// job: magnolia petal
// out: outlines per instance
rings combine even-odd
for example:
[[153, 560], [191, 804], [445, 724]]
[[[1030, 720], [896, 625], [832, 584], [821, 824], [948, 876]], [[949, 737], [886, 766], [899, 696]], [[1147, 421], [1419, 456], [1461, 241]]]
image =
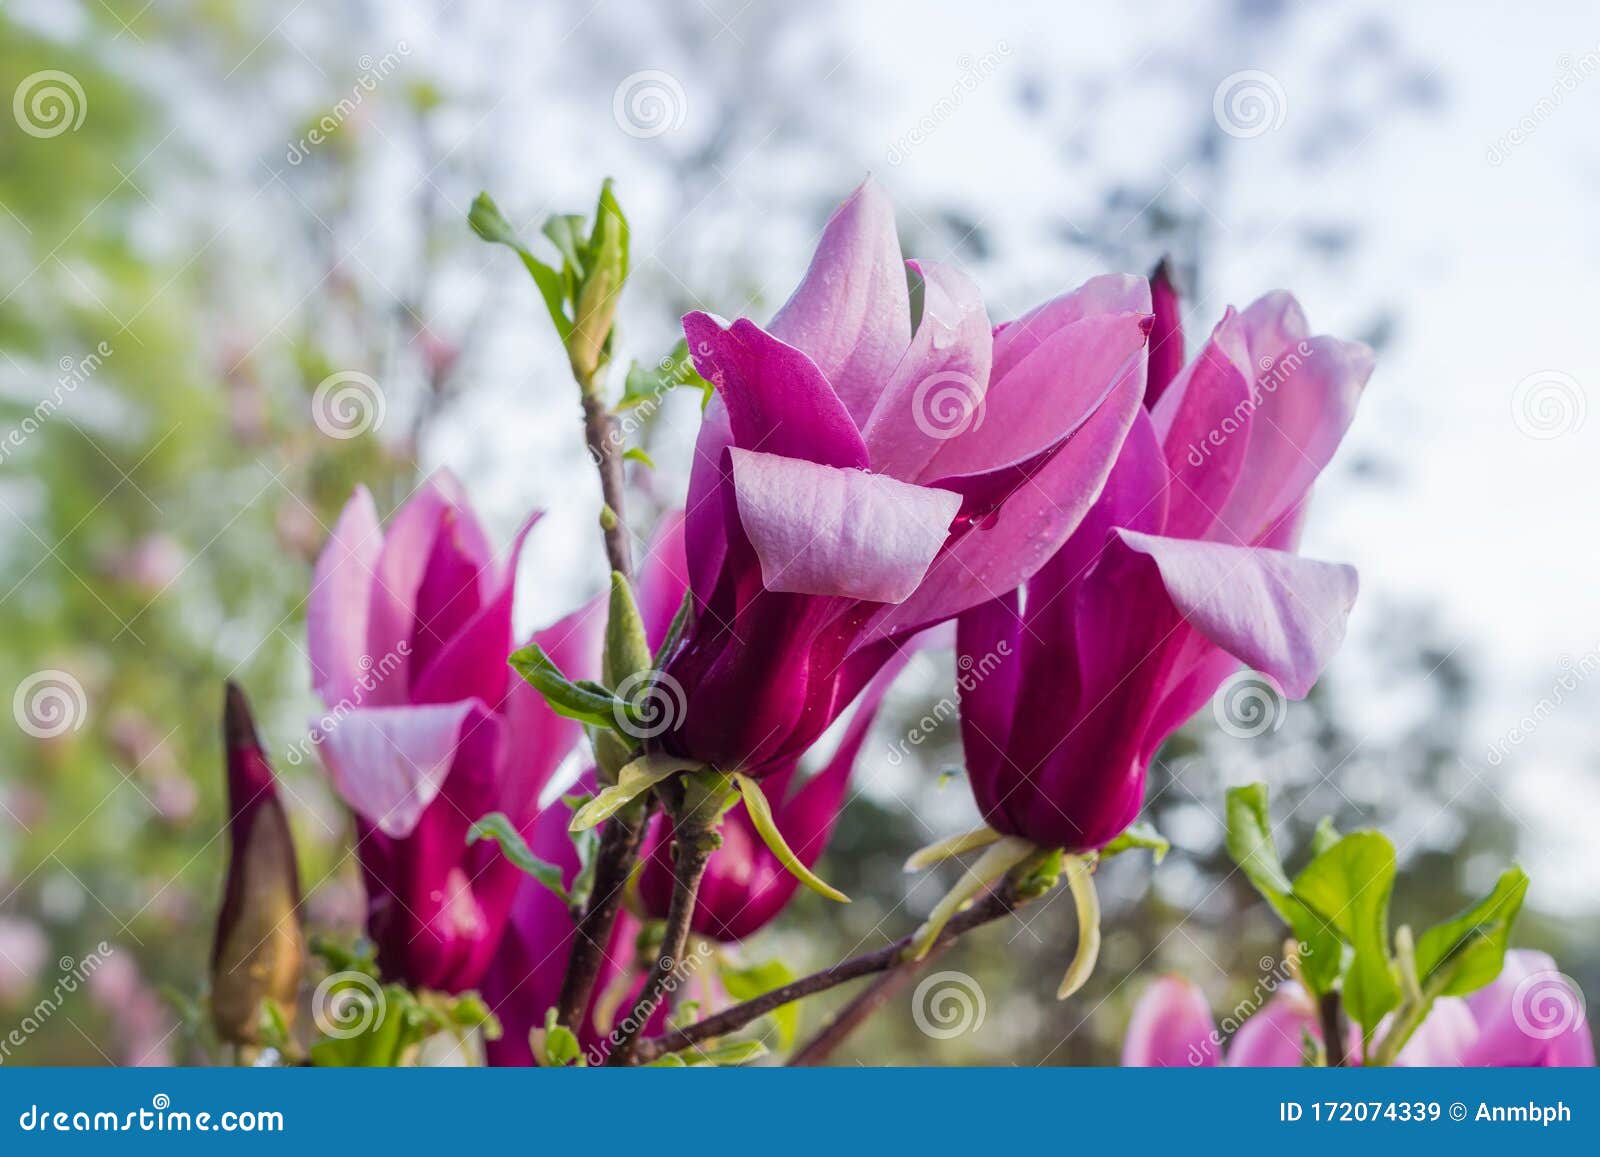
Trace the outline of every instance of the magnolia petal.
[[683, 318], [683, 327], [698, 371], [714, 385], [727, 406], [734, 445], [837, 467], [867, 468], [868, 452], [850, 415], [822, 372], [805, 354], [743, 318], [726, 327], [706, 313], [694, 312]]
[[1187, 979], [1177, 975], [1164, 975], [1150, 985], [1135, 1006], [1124, 1041], [1121, 1064], [1126, 1067], [1213, 1067], [1219, 1064], [1218, 1034], [1204, 993]]
[[805, 353], [826, 377], [856, 423], [863, 424], [911, 340], [909, 293], [890, 198], [870, 176], [831, 217], [803, 281], [771, 322], [770, 333]]
[[1122, 545], [1153, 560], [1169, 598], [1187, 620], [1221, 648], [1278, 681], [1289, 696], [1303, 698], [1343, 640], [1346, 622], [1357, 592], [1357, 575], [1353, 567], [1305, 559], [1284, 552], [1154, 536], [1126, 530], [1117, 533]]
[[740, 521], [760, 560], [764, 587], [768, 590], [892, 603], [905, 599], [923, 579], [959, 508], [960, 497], [949, 491], [920, 486], [856, 470], [844, 470], [786, 457], [736, 448], [731, 451]]
[[411, 707], [358, 708], [320, 731], [322, 752], [337, 792], [354, 811], [387, 835], [401, 840], [413, 832], [422, 814], [438, 795], [459, 751], [470, 740], [476, 750], [490, 749], [498, 742], [500, 725], [480, 701], [469, 700], [448, 704]]
[[328, 705], [349, 698], [363, 670], [361, 660], [367, 653], [368, 618], [376, 565], [384, 542], [371, 492], [359, 486], [341, 513], [315, 565], [311, 589], [307, 601], [307, 633], [314, 688]]
[[1163, 257], [1150, 277], [1151, 309], [1154, 319], [1149, 345], [1148, 370], [1145, 403], [1147, 409], [1153, 407], [1184, 366], [1184, 339], [1181, 314], [1181, 299], [1172, 275], [1169, 261]]
[[862, 427], [874, 471], [910, 481], [926, 482], [929, 463], [947, 441], [981, 429], [985, 416], [984, 396], [989, 385], [992, 348], [991, 325], [976, 284], [954, 267], [933, 263], [922, 266], [910, 263], [923, 276], [924, 304], [921, 320], [910, 345]]
[[1021, 317], [997, 327], [995, 334], [993, 372], [996, 378], [1007, 373], [1061, 329], [1090, 317], [1106, 314], [1151, 314], [1152, 298], [1149, 284], [1144, 278], [1123, 274], [1108, 274], [1091, 278], [1076, 289], [1040, 305]]

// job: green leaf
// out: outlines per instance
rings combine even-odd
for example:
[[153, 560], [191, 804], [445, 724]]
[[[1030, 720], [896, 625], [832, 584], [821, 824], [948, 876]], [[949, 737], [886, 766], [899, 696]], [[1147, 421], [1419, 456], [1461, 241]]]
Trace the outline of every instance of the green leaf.
[[1324, 816], [1313, 832], [1311, 847], [1313, 857], [1318, 856], [1338, 842], [1341, 837], [1335, 825], [1331, 816]]
[[586, 222], [581, 214], [556, 214], [547, 218], [541, 231], [554, 245], [577, 278], [581, 279], [585, 273], [582, 251], [586, 244], [584, 233]]
[[1417, 940], [1416, 953], [1419, 980], [1424, 991], [1437, 995], [1464, 995], [1482, 988], [1499, 976], [1513, 925], [1521, 909], [1530, 882], [1521, 867], [1513, 867], [1504, 872], [1488, 895], [1455, 916], [1424, 931]]
[[1138, 848], [1150, 849], [1153, 853], [1154, 862], [1159, 865], [1170, 850], [1170, 842], [1150, 825], [1142, 822], [1133, 824], [1101, 849], [1100, 855], [1102, 859]]
[[603, 687], [588, 681], [578, 682], [569, 681], [538, 644], [530, 644], [511, 654], [509, 661], [515, 670], [544, 697], [548, 705], [558, 714], [596, 727], [616, 729], [622, 716], [622, 703]]
[[1395, 850], [1388, 838], [1375, 831], [1361, 831], [1345, 836], [1317, 857], [1294, 879], [1294, 896], [1326, 920], [1354, 950], [1343, 973], [1343, 999], [1351, 1018], [1362, 1026], [1364, 1040], [1370, 1041], [1381, 1017], [1399, 1004], [1400, 992], [1389, 949], [1388, 910], [1396, 872]]
[[734, 1067], [746, 1064], [768, 1055], [769, 1050], [761, 1040], [744, 1040], [721, 1043], [705, 1048], [699, 1048], [686, 1055], [686, 1063], [691, 1067]]
[[581, 383], [589, 383], [608, 357], [618, 301], [628, 273], [629, 233], [627, 223], [608, 178], [602, 186], [592, 232], [582, 255], [585, 271], [574, 301], [573, 329], [567, 345], [574, 371]]
[[1226, 798], [1227, 822], [1227, 847], [1231, 858], [1302, 944], [1299, 959], [1300, 974], [1310, 989], [1319, 995], [1331, 991], [1341, 974], [1343, 951], [1339, 937], [1329, 924], [1293, 895], [1293, 887], [1281, 864], [1269, 822], [1267, 787], [1260, 783], [1229, 789]]
[[521, 241], [498, 207], [486, 192], [481, 192], [474, 200], [468, 215], [469, 225], [480, 238], [488, 242], [507, 246], [517, 253], [536, 285], [559, 336], [564, 344], [569, 343], [574, 325], [565, 312], [568, 288], [563, 274], [538, 259]]
[[[765, 994], [795, 980], [797, 975], [781, 960], [775, 958], [741, 967], [726, 963], [719, 972], [722, 986], [732, 1000], [741, 1003]], [[778, 1007], [770, 1014], [777, 1028], [780, 1047], [787, 1048], [792, 1045], [798, 1034], [801, 1007], [797, 1001]]]
[[653, 460], [647, 452], [639, 447], [632, 447], [624, 451], [623, 456], [624, 460], [629, 460], [638, 462], [650, 469], [654, 470], [656, 466]]
[[574, 832], [592, 828], [618, 812], [640, 796], [668, 778], [680, 772], [700, 769], [704, 766], [697, 762], [659, 754], [647, 754], [632, 761], [620, 770], [617, 784], [605, 788], [574, 814], [570, 827]]
[[548, 1010], [542, 1035], [537, 1029], [531, 1036], [537, 1053], [546, 1067], [586, 1066], [586, 1062], [580, 1042], [573, 1032], [557, 1022], [557, 1011], [553, 1007]]
[[789, 847], [773, 816], [770, 806], [758, 782], [742, 774], [736, 774], [731, 777], [739, 789], [752, 823], [768, 848], [785, 868], [808, 888], [830, 899], [848, 903], [849, 898], [814, 874]]
[[466, 841], [468, 845], [487, 839], [498, 843], [503, 854], [522, 871], [532, 877], [570, 906], [573, 898], [563, 884], [561, 868], [534, 855], [522, 835], [503, 812], [493, 812], [476, 821], [468, 831]]
[[686, 341], [680, 340], [666, 358], [649, 367], [635, 361], [631, 364], [625, 379], [623, 395], [617, 406], [620, 410], [654, 402], [671, 390], [680, 387], [691, 387], [705, 392], [711, 389], [710, 384], [699, 374], [689, 353]]
[[[629, 692], [648, 690], [648, 681], [637, 677], [650, 670], [653, 657], [642, 618], [627, 577], [614, 570], [611, 575], [609, 606], [602, 666], [602, 679], [610, 688], [617, 689], [626, 685]], [[638, 687], [639, 682], [644, 682], [646, 687]]]

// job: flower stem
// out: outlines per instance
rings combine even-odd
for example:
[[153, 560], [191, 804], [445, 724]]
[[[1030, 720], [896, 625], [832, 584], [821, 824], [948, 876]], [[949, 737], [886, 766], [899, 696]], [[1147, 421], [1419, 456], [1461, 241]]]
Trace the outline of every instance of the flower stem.
[[611, 933], [649, 821], [650, 810], [648, 804], [644, 807], [627, 809], [606, 822], [596, 854], [593, 885], [587, 905], [577, 919], [571, 951], [558, 1002], [558, 1023], [575, 1029], [581, 1022], [597, 979]]
[[1343, 1067], [1347, 1062], [1340, 999], [1337, 992], [1323, 993], [1319, 1000], [1319, 1009], [1326, 1061], [1327, 1067]]

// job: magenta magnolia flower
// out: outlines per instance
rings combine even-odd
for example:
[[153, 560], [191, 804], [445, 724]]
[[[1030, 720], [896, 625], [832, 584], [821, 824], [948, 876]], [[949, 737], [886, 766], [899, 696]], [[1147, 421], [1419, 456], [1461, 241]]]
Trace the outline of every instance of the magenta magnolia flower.
[[[532, 521], [519, 534], [505, 563], [495, 561], [490, 544], [452, 477], [440, 474], [423, 484], [383, 533], [371, 497], [363, 487], [349, 501], [318, 561], [308, 605], [308, 631], [315, 686], [328, 708], [315, 735], [337, 791], [357, 815], [358, 851], [368, 891], [368, 928], [385, 974], [417, 986], [453, 991], [475, 986], [490, 961], [523, 875], [490, 840], [467, 845], [469, 826], [490, 812], [502, 811], [525, 833], [533, 827], [540, 790], [579, 737], [579, 725], [554, 715], [535, 691], [511, 672], [513, 587], [517, 557]], [[573, 671], [595, 667], [601, 617], [591, 605], [533, 637]]]
[[[728, 944], [748, 938], [776, 918], [794, 895], [800, 880], [781, 864], [757, 832], [745, 808], [735, 808], [720, 823], [721, 847], [712, 855], [699, 889], [692, 931]], [[814, 866], [825, 850], [843, 806], [852, 769], [883, 698], [903, 664], [891, 663], [875, 678], [862, 695], [837, 749], [826, 765], [793, 791], [799, 764], [792, 764], [769, 775], [763, 786], [771, 798], [775, 821], [786, 842], [808, 869]], [[673, 889], [670, 820], [657, 816], [645, 848], [645, 866], [639, 879], [640, 897], [650, 917], [665, 919]]]
[[[985, 821], [1000, 833], [1071, 851], [1098, 849], [1125, 829], [1141, 805], [1146, 768], [1155, 751], [1243, 662], [1269, 675], [1290, 697], [1304, 696], [1341, 641], [1357, 583], [1352, 568], [1303, 559], [1292, 553], [1311, 483], [1330, 458], [1352, 417], [1373, 360], [1365, 345], [1312, 335], [1295, 300], [1273, 293], [1238, 314], [1230, 309], [1196, 358], [1169, 382], [1152, 382], [1155, 406], [1137, 415], [1104, 492], [1068, 543], [1017, 590], [968, 612], [958, 624], [962, 669], [961, 717], [968, 772]], [[1172, 306], [1163, 343], [1181, 342]]]
[[745, 319], [726, 324], [700, 312], [685, 317], [684, 328], [696, 366], [717, 388], [700, 433], [690, 488], [687, 532], [696, 621], [665, 667], [683, 693], [686, 710], [662, 743], [674, 753], [761, 777], [798, 759], [909, 634], [1009, 590], [1033, 573], [1065, 540], [1098, 494], [1144, 392], [1144, 343], [1151, 322], [1149, 289], [1143, 278], [1103, 277], [994, 329], [972, 282], [952, 267], [910, 263], [923, 288], [922, 316], [914, 331], [906, 276], [887, 196], [870, 179], [831, 217], [804, 281], [766, 330]]
[[[1580, 995], [1544, 953], [1515, 949], [1506, 954], [1504, 970], [1496, 981], [1467, 997], [1441, 997], [1396, 1057], [1396, 1065], [1411, 1067], [1565, 1067], [1594, 1065], [1593, 1044]], [[1314, 1000], [1294, 981], [1281, 985], [1268, 1001], [1237, 1025], [1225, 1025], [1230, 1031], [1224, 1062], [1223, 1033], [1214, 1023], [1203, 992], [1181, 976], [1167, 975], [1152, 983], [1136, 1005], [1124, 1043], [1122, 1062], [1125, 1066], [1168, 1067], [1229, 1065], [1235, 1067], [1291, 1067], [1303, 1064], [1306, 1036], [1321, 1044], [1323, 1035]], [[1352, 1025], [1346, 1054], [1359, 1061], [1362, 1052], [1360, 1032]], [[1387, 1021], [1379, 1026], [1378, 1037], [1387, 1029]]]

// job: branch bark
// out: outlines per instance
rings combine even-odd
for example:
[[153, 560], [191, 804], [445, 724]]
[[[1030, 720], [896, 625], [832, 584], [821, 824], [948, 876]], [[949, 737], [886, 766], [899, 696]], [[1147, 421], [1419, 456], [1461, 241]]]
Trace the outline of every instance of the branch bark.
[[[778, 1007], [862, 977], [882, 973], [905, 963], [903, 955], [915, 939], [913, 933], [875, 951], [859, 955], [812, 974], [678, 1030], [638, 1043], [633, 1052], [634, 1061], [645, 1062], [740, 1029]], [[951, 919], [935, 942], [933, 952], [947, 945], [969, 930], [1010, 914], [1023, 902], [1009, 880], [980, 901]]]
[[1341, 1002], [1337, 992], [1327, 992], [1319, 998], [1319, 1008], [1327, 1067], [1343, 1067], [1346, 1063], [1345, 1040], [1341, 1012]]
[[575, 1029], [581, 1022], [597, 979], [613, 927], [649, 821], [648, 807], [636, 818], [619, 815], [606, 822], [596, 854], [594, 881], [587, 906], [576, 922], [573, 944], [557, 1006], [559, 1023]]
[[953, 942], [941, 940], [921, 960], [905, 962], [881, 974], [843, 1008], [809, 1041], [790, 1058], [788, 1067], [813, 1067], [825, 1064], [835, 1049], [880, 1008], [895, 996], [930, 963], [950, 948]]
[[581, 383], [586, 440], [589, 453], [599, 472], [606, 511], [601, 517], [606, 550], [610, 568], [632, 579], [631, 552], [625, 516], [625, 485], [621, 442], [616, 417], [593, 383]]

